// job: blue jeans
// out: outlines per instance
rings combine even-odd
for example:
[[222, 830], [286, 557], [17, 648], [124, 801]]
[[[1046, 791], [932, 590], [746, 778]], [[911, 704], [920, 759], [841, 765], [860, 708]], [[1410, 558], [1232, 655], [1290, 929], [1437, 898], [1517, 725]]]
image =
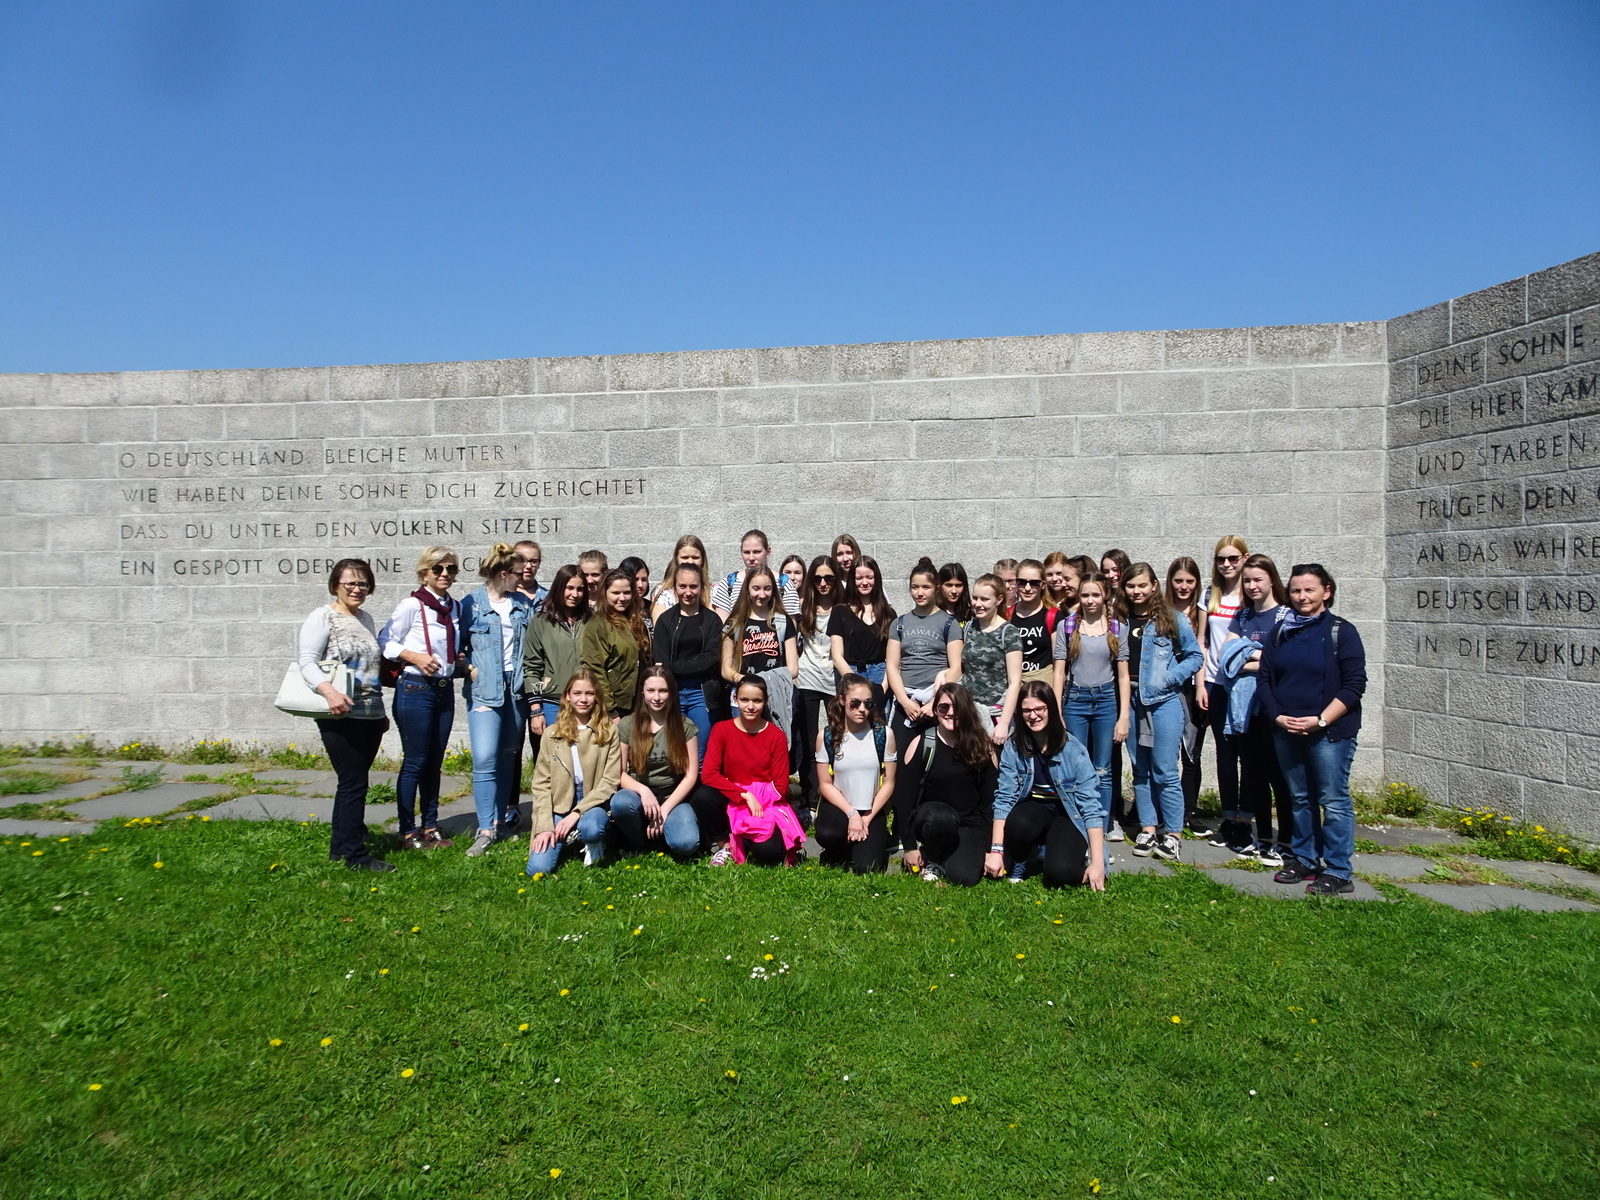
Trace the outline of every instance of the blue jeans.
[[501, 705], [490, 706], [474, 701], [468, 712], [469, 735], [473, 757], [473, 795], [480, 832], [493, 831], [508, 810], [516, 805], [521, 783], [521, 751], [526, 721], [527, 701], [507, 688]]
[[547, 730], [554, 726], [559, 714], [559, 701], [542, 700], [538, 702], [545, 720]]
[[1105, 830], [1109, 833], [1112, 823], [1112, 783], [1110, 769], [1117, 712], [1116, 683], [1109, 682], [1093, 687], [1071, 687], [1068, 694], [1065, 722], [1069, 734], [1086, 747], [1099, 778]]
[[697, 683], [691, 683], [680, 692], [680, 704], [682, 715], [692, 723], [698, 731], [697, 740], [697, 752], [699, 760], [703, 763], [711, 728], [711, 717], [705, 701], [705, 695], [703, 687]]
[[1349, 773], [1356, 746], [1356, 738], [1331, 742], [1323, 731], [1298, 736], [1274, 727], [1273, 734], [1277, 755], [1293, 804], [1292, 854], [1310, 869], [1324, 868], [1327, 874], [1346, 880], [1351, 878], [1355, 831], [1354, 805], [1348, 789]]
[[[606, 804], [601, 804], [587, 810], [580, 816], [577, 826], [578, 840], [592, 850], [597, 857], [603, 855], [609, 816]], [[530, 876], [537, 874], [550, 875], [556, 868], [566, 843], [557, 841], [543, 851], [530, 851], [525, 872]]]
[[886, 662], [859, 665], [850, 664], [853, 672], [858, 674], [869, 680], [869, 682], [883, 686], [886, 681]]
[[[615, 830], [624, 844], [633, 849], [644, 849], [648, 846], [642, 800], [637, 792], [623, 789], [615, 792], [610, 802], [611, 816]], [[668, 850], [674, 857], [682, 859], [694, 856], [700, 850], [700, 835], [696, 813], [686, 797], [667, 814], [662, 835]]]
[[[1136, 810], [1141, 827], [1155, 826], [1160, 833], [1182, 834], [1184, 801], [1179, 760], [1186, 717], [1184, 697], [1180, 693], [1169, 697], [1152, 708], [1146, 709], [1135, 699], [1132, 706], [1130, 740], [1134, 744], [1133, 771]], [[1138, 745], [1138, 729], [1146, 712], [1153, 726], [1153, 746]]]
[[431, 830], [437, 826], [441, 770], [453, 726], [455, 695], [451, 681], [433, 682], [418, 676], [402, 674], [397, 682], [393, 704], [393, 718], [403, 747], [403, 758], [396, 785], [399, 823], [398, 830], [402, 837], [416, 829], [415, 802], [420, 790], [422, 805], [422, 828]]

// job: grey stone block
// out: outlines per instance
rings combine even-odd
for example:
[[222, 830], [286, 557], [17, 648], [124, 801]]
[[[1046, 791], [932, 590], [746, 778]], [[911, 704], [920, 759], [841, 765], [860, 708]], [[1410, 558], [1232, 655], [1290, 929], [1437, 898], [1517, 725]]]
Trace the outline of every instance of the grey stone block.
[[1600, 357], [1600, 307], [1592, 307], [1571, 314], [1568, 319], [1569, 332], [1567, 346], [1569, 364], [1593, 361]]
[[0, 797], [0, 808], [15, 803], [53, 803], [65, 800], [80, 800], [107, 790], [113, 783], [106, 778], [96, 777], [52, 789], [48, 792], [16, 796]]
[[1444, 347], [1450, 343], [1450, 307], [1448, 300], [1386, 321], [1386, 329], [1390, 361], [1408, 358]]
[[400, 400], [429, 400], [442, 397], [457, 397], [462, 395], [462, 364], [458, 362], [403, 364], [397, 367], [397, 389]]
[[1556, 863], [1512, 861], [1480, 858], [1476, 856], [1466, 856], [1468, 862], [1488, 867], [1521, 882], [1537, 888], [1570, 887], [1600, 891], [1600, 875], [1577, 867]]
[[1073, 371], [1077, 355], [1077, 339], [1075, 335], [1046, 335], [1038, 336], [995, 338], [992, 342], [992, 363], [996, 375], [1051, 375]]
[[719, 395], [716, 391], [694, 390], [650, 392], [647, 399], [649, 425], [659, 428], [687, 428], [720, 424], [721, 420]]
[[1385, 362], [1388, 358], [1388, 342], [1385, 323], [1380, 321], [1344, 323], [1340, 328], [1340, 343], [1339, 356], [1343, 361], [1360, 362]]
[[186, 371], [147, 371], [143, 372], [124, 372], [119, 375], [118, 386], [119, 403], [124, 406], [155, 406], [188, 404], [190, 397], [190, 373]]
[[432, 406], [433, 432], [438, 435], [464, 434], [469, 435], [494, 435], [502, 432], [502, 404], [498, 399], [490, 397], [477, 397], [469, 399], [442, 399], [434, 401]]
[[1451, 342], [1461, 342], [1521, 325], [1527, 320], [1526, 279], [1519, 278], [1454, 299], [1451, 303]]
[[1294, 490], [1301, 492], [1329, 492], [1345, 494], [1352, 492], [1381, 492], [1384, 486], [1385, 472], [1385, 454], [1380, 450], [1340, 451], [1319, 450], [1295, 453], [1294, 458]]
[[530, 395], [536, 392], [536, 359], [506, 359], [463, 363], [458, 388], [461, 397], [494, 397]]
[[910, 378], [911, 374], [912, 343], [874, 343], [840, 346], [835, 347], [835, 375], [840, 381], [873, 381]]
[[870, 421], [872, 414], [872, 394], [869, 385], [857, 384], [807, 387], [799, 389], [797, 400], [797, 419], [803, 423], [830, 423]]
[[589, 467], [603, 465], [605, 448], [602, 440], [589, 433], [546, 432], [539, 436], [536, 443], [536, 464], [541, 467]]
[[571, 427], [575, 430], [638, 430], [646, 428], [646, 398], [642, 392], [614, 392], [580, 395], [572, 397]]
[[320, 402], [328, 399], [329, 368], [270, 368], [260, 372], [260, 400], [264, 403]]
[[1600, 303], [1600, 253], [1594, 253], [1527, 276], [1527, 295], [1528, 319], [1534, 320]]
[[[50, 408], [18, 408], [0, 411], [0, 442], [20, 445], [32, 443], [80, 443], [85, 440], [88, 424], [86, 411], [79, 409]], [[115, 410], [110, 410], [112, 415], [121, 415]]]
[[502, 430], [509, 433], [564, 431], [570, 428], [574, 398], [561, 395], [538, 395], [530, 397], [509, 397], [500, 401]]
[[1325, 410], [1306, 410], [1289, 412], [1257, 412], [1249, 414], [1251, 424], [1238, 445], [1246, 445], [1257, 451], [1281, 451], [1333, 449], [1338, 447], [1339, 422], [1337, 413]]
[[337, 775], [331, 771], [292, 769], [282, 769], [256, 772], [254, 776], [258, 781], [292, 784], [298, 786], [319, 787], [327, 790], [323, 793], [330, 795], [337, 782]]
[[[1209, 455], [1167, 455], [1128, 458], [1119, 461], [1117, 468], [1117, 494], [1129, 496], [1174, 496], [1193, 497], [1200, 489]], [[1186, 500], [1184, 506], [1186, 516], [1190, 515]]]
[[1543, 422], [1593, 414], [1600, 411], [1600, 365], [1591, 362], [1577, 365], [1529, 378], [1526, 382], [1526, 404], [1529, 423]]
[[1084, 416], [1079, 419], [1079, 445], [1083, 453], [1094, 455], [1107, 454], [1157, 454], [1165, 452], [1165, 440], [1168, 424], [1164, 418], [1157, 416]]
[[1319, 408], [1376, 407], [1384, 404], [1388, 370], [1382, 365], [1358, 366], [1341, 366], [1296, 368], [1294, 372], [1296, 387], [1295, 405], [1300, 408]]
[[769, 387], [765, 388], [731, 389], [721, 392], [721, 421], [724, 426], [763, 425], [780, 425], [791, 424], [796, 420], [798, 389], [791, 387]]
[[954, 380], [951, 384], [951, 416], [960, 419], [987, 417], [1031, 416], [1037, 412], [1038, 404], [1034, 380], [1027, 378], [980, 378]]
[[1248, 443], [1255, 414], [1240, 412], [1202, 413], [1180, 413], [1163, 417], [1166, 427], [1162, 445], [1168, 453], [1223, 453], [1236, 452]]
[[244, 442], [255, 442], [291, 438], [296, 434], [295, 406], [291, 404], [240, 404], [224, 409], [224, 436], [229, 439]]
[[261, 372], [254, 370], [197, 370], [190, 373], [190, 401], [194, 404], [216, 404], [257, 403], [260, 399]]
[[984, 459], [992, 457], [994, 452], [992, 423], [985, 421], [919, 421], [913, 425], [914, 455], [920, 459]]
[[534, 386], [539, 393], [569, 394], [606, 391], [606, 359], [602, 356], [573, 356], [534, 360]]
[[1415, 894], [1463, 912], [1482, 912], [1513, 908], [1542, 912], [1576, 911], [1600, 913], [1600, 906], [1536, 891], [1491, 885], [1469, 885], [1406, 883], [1400, 885]]
[[[1240, 869], [1222, 868], [1211, 872], [1209, 877], [1217, 882], [1226, 884], [1243, 893], [1278, 900], [1310, 900], [1304, 884], [1284, 885], [1275, 883], [1271, 872], [1257, 872]], [[1337, 900], [1382, 901], [1384, 896], [1363, 880], [1355, 879], [1353, 892], [1329, 898]]]
[[79, 836], [93, 832], [96, 827], [94, 823], [8, 818], [0, 818], [0, 835], [8, 837], [26, 837], [55, 838]]
[[1045, 415], [1110, 414], [1119, 411], [1119, 376], [1112, 374], [1047, 377], [1039, 379], [1039, 412]]
[[619, 391], [645, 391], [677, 388], [682, 386], [680, 355], [675, 352], [611, 355], [606, 357], [607, 389]]
[[1119, 410], [1124, 413], [1150, 413], [1173, 414], [1196, 413], [1205, 408], [1205, 378], [1202, 373], [1190, 371], [1162, 371], [1120, 375]]
[[676, 466], [679, 461], [679, 437], [669, 432], [643, 429], [627, 432], [617, 431], [593, 436], [605, 439], [607, 450], [607, 464], [612, 467], [651, 467]]
[[681, 386], [689, 388], [718, 388], [754, 386], [757, 381], [755, 352], [748, 350], [704, 350], [680, 353]]
[[159, 442], [179, 442], [191, 440], [222, 439], [226, 410], [222, 405], [194, 405], [182, 407], [165, 407], [153, 409], [156, 419], [155, 440]]
[[1523, 790], [1525, 806], [1523, 811], [1515, 814], [1544, 824], [1554, 829], [1560, 829], [1592, 842], [1600, 839], [1600, 806], [1592, 789], [1539, 780], [1529, 780]]
[[[1238, 495], [1275, 494], [1288, 491], [1292, 486], [1295, 456], [1292, 452], [1268, 452], [1256, 453], [1243, 452], [1207, 455], [1203, 458], [1205, 491], [1209, 495]], [[1378, 526], [1375, 522], [1363, 527], [1364, 532]]]
[[1135, 857], [1127, 850], [1120, 847], [1113, 855], [1114, 860], [1108, 868], [1108, 876], [1125, 874], [1130, 875], [1144, 875], [1171, 876], [1173, 870], [1165, 863], [1157, 859]]
[[1267, 369], [1250, 369], [1208, 372], [1204, 374], [1204, 397], [1200, 407], [1216, 410], [1275, 410], [1292, 408], [1294, 403], [1294, 375], [1290, 370]]
[[149, 407], [110, 409], [89, 409], [82, 413], [87, 419], [86, 437], [88, 441], [106, 443], [147, 442], [154, 440], [157, 410]]
[[1565, 315], [1499, 332], [1487, 338], [1485, 376], [1490, 382], [1545, 372], [1562, 367], [1568, 362], [1569, 319]]
[[757, 349], [755, 353], [756, 382], [762, 385], [785, 383], [827, 383], [833, 379], [833, 346], [806, 346]]
[[1164, 331], [1164, 366], [1169, 370], [1188, 366], [1203, 367], [1243, 366], [1250, 361], [1251, 329], [1202, 329], [1198, 330]]
[[113, 405], [118, 402], [119, 375], [112, 373], [91, 374], [64, 374], [51, 376], [49, 404], [53, 406], [74, 407]]
[[932, 420], [948, 418], [955, 414], [951, 382], [946, 380], [929, 380], [898, 383], [877, 383], [873, 385], [873, 418], [878, 421], [911, 420]]
[[749, 426], [720, 429], [714, 438], [687, 431], [681, 435], [680, 461], [684, 465], [756, 464], [756, 430]]
[[833, 456], [833, 428], [829, 426], [780, 425], [756, 427], [756, 461], [764, 463], [773, 462], [807, 463], [830, 460]]
[[1070, 457], [1076, 454], [1076, 418], [1059, 416], [1046, 417], [1024, 417], [1000, 419], [993, 422], [993, 455], [1003, 459], [1042, 457]]
[[356, 365], [336, 366], [329, 369], [328, 384], [328, 399], [335, 402], [346, 401], [376, 401], [399, 399], [399, 368], [393, 364], [378, 365]]
[[44, 374], [15, 373], [11, 374], [0, 374], [0, 406], [11, 407], [20, 407], [47, 404], [49, 399], [52, 376]]
[[368, 438], [390, 438], [408, 436], [427, 436], [433, 433], [433, 405], [431, 400], [416, 399], [362, 405], [363, 433]]
[[918, 342], [911, 344], [911, 375], [920, 378], [943, 378], [961, 376], [987, 375], [991, 372], [991, 342], [986, 339], [955, 339], [946, 341]]
[[908, 422], [864, 422], [835, 425], [835, 456], [840, 460], [867, 461], [900, 460], [908, 458], [912, 452], [912, 424]]
[[1340, 336], [1342, 327], [1334, 324], [1259, 327], [1246, 330], [1249, 336], [1250, 362], [1254, 364], [1283, 364], [1290, 365], [1338, 361], [1340, 357]]
[[1084, 372], [1161, 370], [1165, 365], [1164, 355], [1165, 335], [1162, 331], [1115, 332], [1084, 333], [1079, 335], [1077, 369]]

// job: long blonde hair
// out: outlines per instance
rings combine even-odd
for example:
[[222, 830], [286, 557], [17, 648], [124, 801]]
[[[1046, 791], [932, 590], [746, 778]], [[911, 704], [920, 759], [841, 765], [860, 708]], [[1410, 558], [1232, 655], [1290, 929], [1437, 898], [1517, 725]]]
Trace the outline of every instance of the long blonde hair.
[[691, 534], [684, 534], [677, 539], [661, 580], [651, 592], [648, 598], [652, 603], [663, 595], [674, 594], [676, 573], [679, 566], [679, 553], [686, 547], [692, 547], [699, 551], [702, 580], [710, 576], [709, 558], [704, 543], [698, 536]]
[[[1080, 577], [1079, 583], [1080, 593], [1083, 586], [1091, 584], [1100, 587], [1102, 598], [1102, 614], [1107, 626], [1107, 645], [1111, 662], [1115, 664], [1120, 648], [1120, 644], [1114, 629], [1115, 621], [1112, 606], [1112, 595], [1107, 578], [1099, 572], [1092, 572]], [[1083, 623], [1082, 609], [1080, 603], [1068, 643], [1069, 661], [1075, 662], [1081, 650], [1081, 631]]]
[[[1042, 566], [1042, 573], [1047, 575], [1050, 567], [1060, 566], [1073, 569], [1073, 560], [1061, 550], [1051, 552], [1045, 556]], [[1065, 596], [1057, 596], [1053, 594], [1047, 579], [1042, 589], [1044, 602], [1048, 608], [1060, 608], [1065, 601]]]
[[616, 726], [607, 713], [605, 688], [599, 676], [589, 668], [579, 668], [565, 683], [561, 694], [556, 722], [548, 732], [547, 736], [569, 744], [576, 744], [579, 737], [579, 717], [568, 699], [574, 684], [581, 681], [589, 683], [595, 690], [596, 704], [589, 717], [589, 727], [593, 745], [607, 745], [614, 739]]
[[1243, 562], [1251, 556], [1247, 545], [1241, 536], [1229, 534], [1219, 539], [1213, 551], [1212, 570], [1210, 592], [1206, 608], [1208, 613], [1215, 614], [1219, 609], [1226, 586], [1216, 566], [1216, 556], [1228, 548], [1237, 549], [1241, 557], [1241, 566], [1238, 578], [1242, 595], [1242, 582]]

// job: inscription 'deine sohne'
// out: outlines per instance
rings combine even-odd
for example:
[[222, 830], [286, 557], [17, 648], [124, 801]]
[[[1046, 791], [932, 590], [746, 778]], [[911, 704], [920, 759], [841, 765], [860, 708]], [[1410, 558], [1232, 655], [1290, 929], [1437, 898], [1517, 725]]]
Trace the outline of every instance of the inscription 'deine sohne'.
[[[1585, 324], [1578, 322], [1572, 325], [1570, 335], [1564, 327], [1557, 326], [1508, 338], [1489, 351], [1488, 362], [1499, 373], [1534, 373], [1547, 368], [1544, 361], [1552, 356], [1564, 359], [1569, 344], [1574, 351], [1585, 349]], [[1484, 370], [1485, 348], [1481, 345], [1473, 344], [1426, 358], [1416, 364], [1417, 386], [1424, 388], [1463, 378], [1480, 379]], [[1516, 371], [1516, 367], [1524, 367], [1526, 371]]]

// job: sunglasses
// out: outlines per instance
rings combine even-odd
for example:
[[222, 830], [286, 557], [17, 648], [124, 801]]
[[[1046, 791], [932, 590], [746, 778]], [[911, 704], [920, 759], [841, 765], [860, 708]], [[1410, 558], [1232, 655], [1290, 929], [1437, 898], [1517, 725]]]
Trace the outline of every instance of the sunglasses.
[[937, 714], [942, 716], [954, 714], [955, 709], [953, 704], [947, 702], [936, 706], [933, 711]]
[[1231, 555], [1224, 555], [1220, 554], [1215, 556], [1215, 561], [1219, 563], [1234, 563], [1242, 561], [1242, 555], [1235, 554]]
[[458, 574], [460, 570], [459, 564], [439, 564], [431, 568], [432, 573], [440, 575], [447, 574]]
[[1043, 579], [1031, 579], [1017, 578], [1016, 585], [1020, 588], [1027, 587], [1032, 588], [1042, 586]]
[[853, 710], [858, 709], [868, 709], [871, 705], [871, 700], [866, 700], [852, 699], [846, 701], [846, 707]]
[[812, 580], [824, 580], [831, 581], [837, 577], [831, 573], [816, 572], [812, 574]]

